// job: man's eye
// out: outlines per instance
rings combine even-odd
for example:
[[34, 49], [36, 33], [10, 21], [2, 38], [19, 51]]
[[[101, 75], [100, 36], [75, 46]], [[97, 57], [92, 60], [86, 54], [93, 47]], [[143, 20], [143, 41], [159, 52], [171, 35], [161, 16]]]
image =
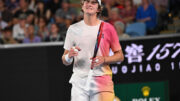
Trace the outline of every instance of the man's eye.
[[95, 1], [90, 2], [93, 4], [94, 4], [98, 3]]

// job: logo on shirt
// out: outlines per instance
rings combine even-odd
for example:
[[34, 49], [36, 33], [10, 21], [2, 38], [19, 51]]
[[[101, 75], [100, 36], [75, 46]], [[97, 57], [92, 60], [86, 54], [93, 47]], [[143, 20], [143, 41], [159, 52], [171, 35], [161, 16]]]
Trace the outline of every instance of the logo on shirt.
[[102, 37], [100, 37], [104, 39], [104, 34], [102, 32]]

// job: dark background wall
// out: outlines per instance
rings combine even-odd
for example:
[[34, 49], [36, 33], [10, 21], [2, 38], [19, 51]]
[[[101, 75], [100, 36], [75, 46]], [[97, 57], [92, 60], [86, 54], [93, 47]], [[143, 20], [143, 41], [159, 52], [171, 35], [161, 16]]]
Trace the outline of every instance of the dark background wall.
[[[117, 67], [118, 68], [117, 73], [114, 73], [113, 78], [114, 83], [117, 84], [126, 84], [133, 83], [150, 82], [163, 81], [167, 81], [169, 86], [168, 87], [170, 100], [168, 101], [180, 101], [180, 78], [179, 80], [180, 74], [180, 36], [170, 36], [172, 37], [167, 37], [157, 38], [159, 37], [153, 38], [144, 39], [136, 40], [127, 40], [121, 41], [121, 46], [123, 47], [123, 51], [125, 56], [125, 59], [121, 64], [112, 64], [111, 67], [113, 68]], [[142, 57], [142, 61], [136, 62], [128, 63], [128, 57], [126, 57], [129, 54], [125, 51], [127, 47], [131, 47], [132, 49], [132, 44], [143, 47], [143, 51], [141, 52], [145, 54]], [[157, 72], [156, 67], [157, 63], [160, 67], [160, 68]], [[123, 66], [126, 66], [127, 72], [122, 72], [124, 71]], [[152, 57], [148, 62], [147, 58], [151, 55], [152, 55]], [[172, 58], [172, 57], [175, 53], [176, 54], [176, 58]], [[142, 66], [142, 72], [140, 72], [140, 66]], [[134, 66], [136, 69], [135, 73], [133, 70]], [[159, 55], [159, 56], [164, 58], [158, 58], [158, 53]], [[156, 46], [157, 51], [154, 51]], [[174, 69], [172, 65], [172, 63], [174, 65]], [[158, 45], [159, 47], [158, 49], [157, 47]]]
[[54, 46], [50, 47], [37, 47], [5, 49], [0, 50], [0, 101], [69, 101], [70, 99], [70, 90], [71, 86], [68, 82], [72, 72], [71, 67], [65, 67], [61, 62], [61, 56], [63, 52], [62, 47], [63, 46]]

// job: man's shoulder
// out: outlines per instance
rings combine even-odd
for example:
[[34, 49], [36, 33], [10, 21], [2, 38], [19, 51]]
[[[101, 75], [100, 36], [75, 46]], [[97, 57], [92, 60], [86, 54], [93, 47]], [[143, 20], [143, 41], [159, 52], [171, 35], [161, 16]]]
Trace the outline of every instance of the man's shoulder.
[[75, 28], [83, 26], [83, 20], [80, 21], [75, 23], [70, 26], [71, 28]]
[[83, 21], [80, 21], [71, 25], [70, 26], [68, 29], [67, 33], [71, 34], [72, 35], [79, 35], [79, 34], [82, 30], [82, 29], [84, 26]]
[[104, 27], [110, 29], [108, 28], [113, 28], [114, 26], [108, 22], [103, 21], [104, 23]]
[[112, 26], [109, 22], [103, 21], [102, 21], [105, 25]]

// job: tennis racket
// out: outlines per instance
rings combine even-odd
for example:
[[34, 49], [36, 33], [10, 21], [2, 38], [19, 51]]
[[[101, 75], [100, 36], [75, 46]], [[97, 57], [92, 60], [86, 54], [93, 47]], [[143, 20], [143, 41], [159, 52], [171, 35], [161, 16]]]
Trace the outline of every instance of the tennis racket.
[[[99, 47], [102, 35], [102, 30], [104, 23], [105, 22], [101, 22], [100, 26], [98, 31], [97, 38], [95, 46], [93, 55], [92, 59], [94, 59], [96, 57]], [[87, 92], [90, 88], [90, 81], [92, 77], [93, 73], [93, 60], [91, 63], [91, 68], [88, 74], [87, 81], [86, 80], [85, 90], [87, 90]]]

